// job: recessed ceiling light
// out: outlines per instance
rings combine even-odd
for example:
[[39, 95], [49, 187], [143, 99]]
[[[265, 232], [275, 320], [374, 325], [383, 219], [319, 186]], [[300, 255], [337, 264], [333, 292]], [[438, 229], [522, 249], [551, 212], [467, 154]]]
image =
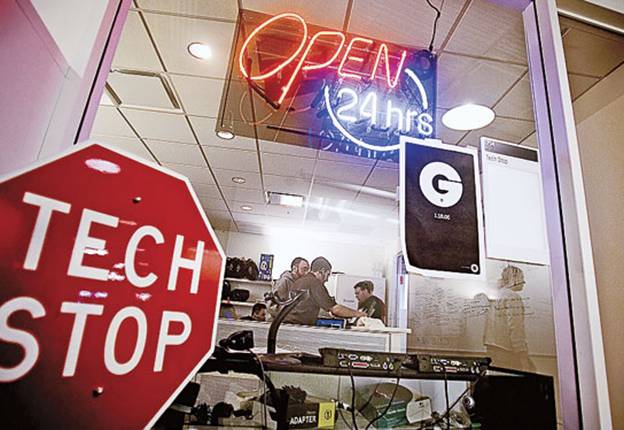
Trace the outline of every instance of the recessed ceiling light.
[[286, 206], [295, 207], [303, 207], [304, 197], [300, 195], [288, 194], [284, 193], [272, 192], [268, 191], [267, 194], [267, 199], [269, 204]]
[[244, 184], [246, 181], [246, 179], [242, 177], [232, 177], [232, 181], [235, 183], [240, 184]]
[[192, 42], [194, 43], [189, 44], [187, 48], [189, 53], [194, 57], [201, 60], [206, 60], [212, 58], [212, 51], [210, 47], [206, 44], [197, 42]]
[[464, 131], [479, 129], [488, 125], [495, 119], [495, 114], [493, 110], [485, 106], [474, 104], [465, 104], [451, 109], [442, 116], [442, 122], [447, 128]]
[[239, 207], [244, 211], [252, 211], [253, 209], [253, 207], [248, 205], [243, 205]]
[[235, 136], [231, 131], [225, 130], [220, 130], [216, 132], [217, 136], [221, 138], [226, 140], [230, 140], [234, 138]]

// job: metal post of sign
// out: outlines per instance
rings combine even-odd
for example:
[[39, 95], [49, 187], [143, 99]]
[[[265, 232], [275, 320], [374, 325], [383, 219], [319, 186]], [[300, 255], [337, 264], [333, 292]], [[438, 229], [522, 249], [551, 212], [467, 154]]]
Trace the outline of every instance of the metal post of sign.
[[611, 429], [611, 422], [602, 336], [586, 204], [581, 172], [579, 152], [558, 17], [555, 3], [548, 0], [535, 0], [524, 10], [523, 15], [540, 155], [550, 252], [554, 319], [556, 338], [561, 415], [564, 429]]

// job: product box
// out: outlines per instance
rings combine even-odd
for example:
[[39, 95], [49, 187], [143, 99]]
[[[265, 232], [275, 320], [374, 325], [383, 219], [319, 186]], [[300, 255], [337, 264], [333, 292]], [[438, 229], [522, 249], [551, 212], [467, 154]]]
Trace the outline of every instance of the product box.
[[396, 385], [393, 383], [383, 383], [361, 388], [357, 391], [356, 406], [360, 413], [370, 421], [381, 415], [387, 409], [389, 400], [393, 398], [391, 405], [382, 417], [374, 423], [375, 428], [398, 428], [431, 418], [431, 408], [430, 399], [413, 392], [405, 387], [401, 386], [395, 389]]
[[272, 271], [273, 265], [274, 255], [270, 254], [261, 254], [260, 258], [259, 267], [259, 274], [258, 279], [261, 280], [268, 281], [272, 280]]
[[335, 420], [335, 403], [332, 401], [307, 401], [304, 403], [292, 403], [288, 405], [287, 418], [289, 429], [333, 429]]

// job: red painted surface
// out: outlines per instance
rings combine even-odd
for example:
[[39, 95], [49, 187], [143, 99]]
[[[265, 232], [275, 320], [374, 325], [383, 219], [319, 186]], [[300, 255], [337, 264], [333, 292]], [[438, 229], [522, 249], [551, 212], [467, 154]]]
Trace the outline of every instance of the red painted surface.
[[[212, 350], [217, 306], [219, 302], [224, 256], [193, 194], [184, 180], [98, 145], [91, 145], [0, 183], [0, 360], [0, 406], [3, 426], [12, 423], [21, 427], [60, 428], [141, 428], [153, 423], [154, 416], [173, 398]], [[114, 342], [114, 359], [122, 364], [130, 360], [138, 341], [138, 322], [131, 317], [123, 321], [116, 336], [108, 335], [113, 317], [128, 306], [136, 314], [145, 316], [145, 346], [135, 367], [125, 369], [126, 374], [113, 374], [105, 361], [106, 338]], [[167, 345], [164, 349], [161, 371], [156, 358], [163, 316], [187, 314], [191, 324], [189, 336], [179, 345]], [[72, 205], [67, 212], [52, 211], [37, 264], [27, 263], [26, 255], [36, 255], [34, 228], [42, 213], [38, 205], [26, 202], [36, 195]], [[118, 218], [117, 227], [91, 223], [87, 236], [107, 241], [99, 250], [84, 253], [77, 240], [79, 226], [86, 209]], [[195, 259], [200, 240], [204, 245], [196, 294], [191, 291], [193, 270], [180, 267], [174, 289], [168, 286], [177, 235], [183, 236], [182, 258]], [[65, 307], [90, 305], [100, 307], [101, 315], [87, 315], [80, 347], [72, 350], [78, 354], [74, 371], [67, 371], [71, 333], [78, 327], [76, 314], [60, 311]], [[141, 226], [155, 226], [162, 234], [163, 244], [148, 235], [140, 241], [134, 259], [126, 260], [126, 252], [130, 238]], [[32, 345], [24, 348], [25, 341], [15, 341], [16, 329], [37, 342], [38, 359], [25, 373], [11, 379], [11, 369], [23, 363], [34, 351]], [[133, 263], [139, 278], [152, 273], [158, 277], [153, 284], [143, 287], [132, 285], [128, 278], [128, 261]], [[96, 280], [84, 270], [77, 270], [70, 265], [72, 255], [82, 257], [82, 266], [105, 270], [106, 280]], [[46, 315], [34, 315], [26, 310], [6, 311], [17, 297], [20, 303], [38, 303]], [[184, 331], [184, 322], [173, 322], [162, 329], [174, 337]]]

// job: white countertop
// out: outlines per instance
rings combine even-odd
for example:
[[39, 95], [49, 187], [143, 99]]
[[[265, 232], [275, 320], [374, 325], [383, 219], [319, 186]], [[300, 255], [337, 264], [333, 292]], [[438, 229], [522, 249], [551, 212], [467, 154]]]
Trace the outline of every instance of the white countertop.
[[[356, 331], [360, 333], [364, 333], [368, 332], [373, 333], [401, 333], [410, 334], [412, 329], [404, 328], [388, 327], [376, 328], [356, 327], [352, 327], [344, 329], [322, 326], [316, 326], [293, 324], [283, 323], [280, 327], [280, 329], [287, 327], [291, 329], [308, 331], [309, 330], [318, 330], [339, 331], [343, 332]], [[243, 320], [235, 320], [223, 318], [219, 318], [219, 323], [223, 322], [230, 323], [242, 326], [250, 327], [261, 325], [269, 327], [272, 322], [263, 322]]]

